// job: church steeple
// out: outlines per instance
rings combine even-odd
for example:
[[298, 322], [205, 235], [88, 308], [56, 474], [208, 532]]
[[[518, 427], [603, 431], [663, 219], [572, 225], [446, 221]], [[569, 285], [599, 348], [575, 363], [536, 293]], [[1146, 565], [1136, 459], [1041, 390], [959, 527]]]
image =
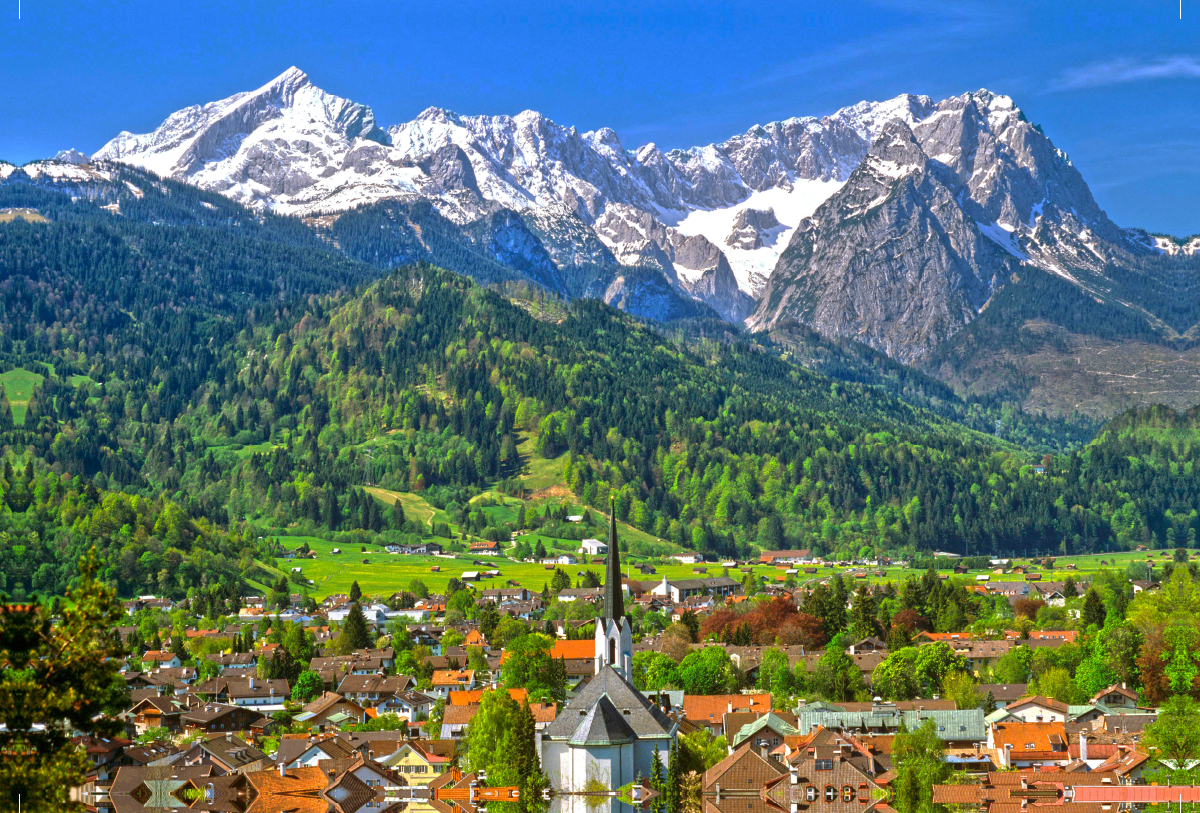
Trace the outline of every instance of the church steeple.
[[615, 498], [610, 498], [609, 532], [604, 593], [603, 615], [596, 619], [595, 632], [595, 667], [597, 675], [603, 666], [610, 666], [623, 676], [627, 681], [632, 679], [632, 632], [629, 620], [624, 618], [624, 601], [615, 515]]
[[624, 615], [623, 594], [615, 516], [615, 497], [610, 497], [610, 507], [608, 545], [604, 591], [603, 617], [607, 620], [611, 620], [619, 624]]

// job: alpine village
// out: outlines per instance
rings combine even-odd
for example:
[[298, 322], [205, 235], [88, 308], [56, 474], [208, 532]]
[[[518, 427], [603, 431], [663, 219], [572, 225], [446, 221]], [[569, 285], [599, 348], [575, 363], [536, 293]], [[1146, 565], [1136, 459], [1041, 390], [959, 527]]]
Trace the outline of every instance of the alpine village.
[[467, 117], [434, 108], [385, 130], [366, 106], [326, 93], [294, 67], [259, 89], [179, 111], [148, 135], [121, 133], [100, 150], [0, 168], [0, 809], [102, 813], [598, 813], [606, 808], [651, 813], [1160, 813], [1200, 802], [1200, 375], [1194, 369], [1198, 243], [1116, 226], [1096, 204], [1079, 171], [1007, 97], [980, 90], [941, 100], [912, 95], [769, 125], [695, 151], [626, 150], [611, 130], [582, 133], [535, 114]]

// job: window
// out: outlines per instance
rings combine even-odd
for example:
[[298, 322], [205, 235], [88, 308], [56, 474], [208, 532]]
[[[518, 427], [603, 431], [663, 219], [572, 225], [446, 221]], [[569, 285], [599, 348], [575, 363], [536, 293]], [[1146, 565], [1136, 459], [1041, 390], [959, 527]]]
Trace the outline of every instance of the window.
[[815, 759], [815, 770], [821, 771], [824, 770], [833, 770], [833, 759]]
[[806, 801], [811, 802], [816, 801], [816, 790], [814, 786], [810, 785], [806, 787], [805, 793], [805, 797]]
[[832, 786], [826, 786], [824, 792], [824, 798], [826, 802], [832, 802], [836, 800], [837, 792], [836, 788]]
[[848, 785], [843, 787], [842, 795], [842, 799], [844, 803], [849, 803], [853, 801], [854, 797], [854, 792], [852, 787]]

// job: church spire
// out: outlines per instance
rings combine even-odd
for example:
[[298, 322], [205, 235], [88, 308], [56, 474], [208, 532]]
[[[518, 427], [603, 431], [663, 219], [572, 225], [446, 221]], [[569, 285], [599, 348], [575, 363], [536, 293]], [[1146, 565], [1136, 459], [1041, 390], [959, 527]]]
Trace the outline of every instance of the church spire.
[[610, 496], [610, 507], [608, 545], [604, 591], [604, 605], [603, 610], [605, 619], [610, 619], [619, 625], [624, 613], [622, 584], [615, 516], [615, 497]]

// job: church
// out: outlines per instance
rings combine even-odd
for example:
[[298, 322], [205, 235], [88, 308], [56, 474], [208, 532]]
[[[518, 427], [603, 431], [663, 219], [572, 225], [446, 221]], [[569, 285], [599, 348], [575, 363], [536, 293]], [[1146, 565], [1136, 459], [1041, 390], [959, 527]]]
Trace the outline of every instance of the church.
[[665, 771], [668, 755], [679, 725], [632, 685], [632, 637], [630, 621], [624, 616], [624, 602], [615, 519], [611, 507], [602, 617], [595, 619], [595, 674], [563, 708], [553, 723], [538, 735], [542, 766], [556, 790], [566, 792], [607, 789], [614, 790], [652, 774], [653, 760], [658, 757]]

